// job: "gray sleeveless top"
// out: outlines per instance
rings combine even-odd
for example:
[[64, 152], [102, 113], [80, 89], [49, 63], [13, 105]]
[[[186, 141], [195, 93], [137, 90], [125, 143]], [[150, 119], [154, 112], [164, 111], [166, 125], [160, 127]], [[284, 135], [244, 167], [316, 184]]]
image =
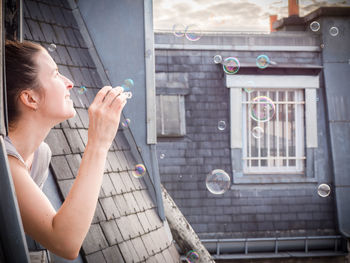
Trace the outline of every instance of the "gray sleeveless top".
[[[36, 184], [42, 189], [45, 182], [48, 176], [48, 171], [49, 165], [51, 158], [51, 151], [48, 145], [44, 142], [42, 142], [36, 151], [35, 150], [32, 166], [30, 171], [30, 175]], [[26, 165], [23, 159], [17, 151], [13, 144], [12, 143], [9, 137], [6, 136], [4, 140], [7, 153], [7, 155], [10, 155], [18, 159], [25, 165]]]

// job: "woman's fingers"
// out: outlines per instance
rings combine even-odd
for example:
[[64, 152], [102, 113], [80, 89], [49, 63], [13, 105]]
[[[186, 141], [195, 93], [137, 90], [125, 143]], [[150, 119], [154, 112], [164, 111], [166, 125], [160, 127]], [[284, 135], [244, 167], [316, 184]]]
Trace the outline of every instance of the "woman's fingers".
[[115, 87], [117, 88], [112, 88], [108, 93], [107, 95], [106, 93], [104, 100], [103, 99], [103, 104], [107, 105], [105, 106], [110, 106], [116, 98], [116, 97], [120, 96], [121, 93], [122, 95], [122, 91], [123, 91], [121, 87]]
[[105, 97], [109, 92], [112, 88], [111, 86], [105, 86], [101, 89], [100, 89], [96, 95], [94, 100], [93, 103], [99, 103], [103, 102], [103, 101]]

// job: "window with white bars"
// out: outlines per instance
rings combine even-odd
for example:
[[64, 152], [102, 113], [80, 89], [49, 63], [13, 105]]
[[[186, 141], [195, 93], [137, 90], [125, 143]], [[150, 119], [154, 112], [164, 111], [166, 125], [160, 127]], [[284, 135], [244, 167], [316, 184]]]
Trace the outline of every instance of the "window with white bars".
[[248, 174], [300, 174], [304, 173], [305, 163], [305, 131], [304, 126], [305, 100], [304, 89], [259, 89], [242, 91], [243, 135], [243, 173]]

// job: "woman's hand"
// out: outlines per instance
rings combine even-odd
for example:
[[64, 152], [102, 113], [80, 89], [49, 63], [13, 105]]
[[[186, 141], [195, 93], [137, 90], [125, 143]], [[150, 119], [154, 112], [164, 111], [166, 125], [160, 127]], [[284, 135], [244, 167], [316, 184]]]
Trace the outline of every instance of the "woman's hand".
[[122, 110], [125, 105], [127, 101], [126, 95], [123, 93], [123, 89], [120, 87], [113, 88], [110, 86], [105, 86], [98, 92], [94, 100], [88, 109], [89, 117], [88, 144], [109, 149], [118, 129], [121, 114]]

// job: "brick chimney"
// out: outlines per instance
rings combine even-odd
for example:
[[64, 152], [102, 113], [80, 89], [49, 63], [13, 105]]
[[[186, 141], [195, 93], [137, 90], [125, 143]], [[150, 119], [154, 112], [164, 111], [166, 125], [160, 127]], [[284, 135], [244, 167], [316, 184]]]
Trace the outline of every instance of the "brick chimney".
[[275, 32], [276, 30], [275, 28], [274, 30], [273, 24], [277, 19], [277, 15], [271, 15], [269, 16], [270, 22], [270, 32]]
[[288, 0], [288, 13], [289, 17], [292, 16], [299, 16], [299, 0]]

